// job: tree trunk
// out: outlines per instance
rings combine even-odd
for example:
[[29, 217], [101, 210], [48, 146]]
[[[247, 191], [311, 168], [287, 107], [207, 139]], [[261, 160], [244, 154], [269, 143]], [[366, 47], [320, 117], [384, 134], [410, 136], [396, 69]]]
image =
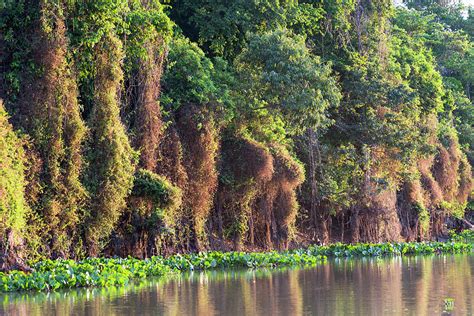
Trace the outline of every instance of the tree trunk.
[[314, 149], [315, 138], [315, 134], [312, 129], [308, 129], [308, 139], [309, 147], [308, 145], [309, 163], [309, 175], [311, 192], [310, 199], [310, 213], [313, 224], [315, 229], [318, 229], [318, 220], [316, 203], [317, 197], [316, 171], [316, 165]]

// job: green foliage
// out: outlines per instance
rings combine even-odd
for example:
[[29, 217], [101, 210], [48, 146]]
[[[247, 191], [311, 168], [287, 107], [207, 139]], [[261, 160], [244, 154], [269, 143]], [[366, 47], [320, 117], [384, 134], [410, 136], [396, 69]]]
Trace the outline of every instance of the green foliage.
[[467, 202], [465, 203], [460, 203], [456, 201], [449, 202], [447, 201], [442, 201], [439, 205], [440, 208], [448, 214], [456, 218], [461, 219], [464, 217], [465, 210], [467, 206]]
[[[30, 141], [23, 157], [19, 143], [10, 127], [5, 127], [0, 154], [8, 165], [0, 182], [0, 215], [4, 221], [2, 231], [10, 227], [25, 233], [30, 253], [64, 257], [83, 257], [85, 249], [95, 256], [110, 242], [106, 251], [146, 256], [162, 251], [205, 249], [216, 232], [225, 239], [232, 235], [235, 246], [282, 246], [295, 235], [307, 240], [320, 229], [327, 229], [325, 239], [336, 238], [329, 233], [339, 231], [343, 240], [345, 230], [370, 240], [379, 238], [378, 227], [389, 230], [402, 225], [409, 238], [426, 238], [439, 234], [446, 215], [462, 217], [472, 195], [472, 169], [474, 141], [472, 94], [474, 74], [473, 12], [451, 2], [414, 0], [396, 10], [389, 0], [362, 1], [270, 0], [176, 0], [169, 7], [159, 0], [41, 1], [0, 1], [0, 93], [15, 129], [24, 132]], [[203, 260], [202, 267], [212, 266], [217, 253], [208, 258], [186, 259], [187, 268], [196, 265], [188, 260]], [[119, 239], [128, 240], [118, 252]], [[305, 169], [307, 180], [299, 191]], [[28, 214], [25, 198], [33, 210]], [[246, 261], [235, 254], [236, 263]], [[179, 232], [167, 234], [179, 225]], [[305, 234], [296, 234], [297, 226]], [[390, 250], [372, 250], [381, 254]]]
[[411, 255], [447, 254], [451, 253], [471, 253], [473, 250], [473, 245], [461, 242], [451, 241], [453, 242], [434, 242], [418, 243], [414, 242], [408, 243], [388, 243], [374, 244], [370, 243], [354, 244], [346, 244], [338, 243], [327, 246], [310, 246], [308, 249], [308, 253], [315, 255], [322, 255], [330, 257], [369, 257]]
[[360, 166], [361, 162], [353, 145], [341, 145], [338, 149], [323, 143], [322, 148], [322, 154], [328, 157], [329, 160], [327, 164], [323, 166], [317, 181], [320, 182], [318, 186], [320, 194], [322, 200], [328, 202], [331, 206], [330, 211], [332, 215], [340, 214], [340, 212], [354, 204], [355, 200], [359, 193], [360, 185], [357, 180], [363, 178], [363, 171]]
[[449, 234], [450, 239], [452, 242], [463, 243], [469, 243], [474, 244], [474, 232], [472, 229], [470, 230], [467, 229], [457, 233], [454, 231], [450, 231]]
[[102, 287], [121, 285], [127, 284], [134, 279], [141, 279], [153, 276], [163, 277], [181, 271], [227, 268], [255, 268], [322, 264], [326, 262], [326, 257], [370, 257], [431, 254], [470, 253], [473, 248], [472, 244], [467, 244], [460, 242], [432, 242], [430, 243], [409, 243], [357, 244], [353, 245], [345, 244], [335, 244], [328, 246], [311, 246], [306, 249], [299, 249], [282, 252], [253, 253], [237, 252], [203, 252], [195, 254], [176, 255], [165, 258], [156, 256], [143, 260], [130, 258], [124, 259], [106, 259], [94, 258], [75, 262], [71, 260], [47, 260], [38, 262], [33, 265], [35, 271], [29, 274], [18, 271], [12, 271], [8, 273], [0, 273], [0, 292], [33, 290], [40, 291], [49, 290], [57, 290], [62, 288], [89, 287], [95, 286]]
[[152, 258], [148, 260], [129, 259], [103, 259], [95, 258], [76, 262], [69, 260], [47, 260], [38, 262], [32, 266], [36, 270], [29, 274], [19, 271], [13, 271], [7, 274], [0, 273], [0, 287], [1, 291], [23, 291], [27, 290], [44, 291], [49, 291], [67, 288], [101, 286], [116, 286], [128, 284], [134, 279], [139, 279], [154, 276], [165, 276], [173, 271], [163, 264], [162, 258]]
[[474, 107], [470, 101], [466, 98], [464, 94], [460, 92], [452, 91], [453, 96], [454, 100], [454, 109], [453, 113], [454, 119], [454, 124], [458, 132], [460, 145], [462, 144], [467, 155], [470, 163], [473, 164], [474, 162]]
[[185, 38], [175, 38], [170, 44], [170, 49], [167, 66], [163, 80], [165, 92], [162, 98], [165, 104], [171, 104], [175, 110], [183, 104], [191, 103], [202, 104], [209, 102], [211, 97], [216, 93], [217, 89], [212, 79], [213, 65], [210, 59], [206, 57], [203, 51], [194, 43]]
[[300, 132], [309, 127], [316, 127], [327, 124], [324, 112], [330, 107], [336, 107], [339, 102], [340, 96], [335, 79], [331, 75], [331, 65], [323, 64], [318, 57], [311, 55], [305, 44], [303, 37], [294, 35], [288, 31], [282, 29], [260, 35], [256, 34], [250, 35], [248, 45], [236, 59], [236, 69], [239, 75], [240, 91], [246, 103], [247, 111], [260, 111], [264, 110], [275, 116], [281, 115], [289, 132]]
[[[171, 40], [173, 23], [165, 13], [165, 6], [157, 0], [145, 2], [138, 0], [129, 1], [130, 11], [123, 20], [126, 25], [125, 36], [126, 36], [125, 49], [126, 60], [125, 65], [126, 72], [139, 66], [136, 60], [154, 58], [147, 53], [147, 45], [151, 44], [156, 45], [168, 43]], [[159, 53], [164, 53], [166, 45], [162, 45], [156, 48], [163, 51]]]
[[136, 155], [131, 146], [124, 127], [120, 119], [119, 97], [117, 92], [123, 77], [122, 71], [120, 67], [123, 55], [121, 43], [114, 35], [109, 34], [101, 43], [97, 50], [96, 61], [97, 73], [95, 79], [94, 105], [89, 124], [91, 133], [88, 156], [89, 167], [87, 181], [88, 188], [92, 198], [90, 205], [90, 212], [86, 228], [90, 254], [97, 254], [107, 240], [126, 205], [126, 199], [133, 185], [133, 176], [136, 162]]
[[68, 7], [68, 29], [71, 42], [71, 48], [77, 70], [77, 74], [83, 105], [88, 114], [93, 103], [93, 79], [96, 73], [95, 60], [95, 47], [103, 41], [110, 34], [126, 34], [127, 26], [125, 18], [129, 12], [128, 0], [122, 0], [80, 1], [72, 0]]
[[153, 201], [153, 207], [155, 208], [164, 210], [164, 218], [165, 224], [170, 225], [176, 222], [177, 212], [182, 203], [182, 193], [181, 189], [173, 185], [164, 177], [147, 170], [140, 169], [135, 173], [134, 184], [132, 191], [132, 196], [137, 197], [141, 197]]
[[197, 44], [190, 42], [188, 38], [178, 37], [172, 40], [169, 47], [168, 59], [162, 82], [164, 91], [161, 99], [165, 107], [172, 110], [178, 110], [182, 105], [189, 104], [205, 104], [212, 102], [231, 107], [233, 102], [229, 89], [234, 80], [226, 62], [220, 58], [211, 59], [207, 57]]
[[419, 224], [422, 235], [426, 235], [429, 231], [430, 221], [430, 215], [426, 207], [420, 203], [418, 202], [413, 206], [416, 211], [418, 216]]
[[[455, 5], [444, 7], [434, 2], [429, 2], [424, 10], [414, 10], [398, 9], [394, 19], [395, 24], [406, 32], [406, 36], [412, 38], [412, 42], [416, 41], [422, 44], [427, 48], [431, 50], [436, 62], [438, 70], [442, 73], [445, 92], [444, 103], [444, 117], [452, 118], [460, 136], [460, 142], [464, 146], [470, 160], [472, 162], [473, 131], [472, 116], [472, 86], [474, 70], [474, 51], [472, 39], [472, 29], [468, 28], [469, 18], [465, 18], [461, 7]], [[410, 2], [410, 6], [417, 7], [420, 5]]]
[[32, 47], [31, 42], [23, 32], [33, 29], [34, 22], [38, 17], [39, 12], [37, 4], [32, 5], [25, 0], [18, 1], [4, 1], [1, 3], [2, 7], [0, 11], [0, 41], [2, 49], [2, 54], [0, 61], [3, 67], [1, 75], [2, 82], [2, 93], [5, 93], [5, 101], [16, 100], [19, 94], [24, 79], [23, 76], [26, 73], [34, 73], [39, 70], [32, 59], [31, 52]]
[[175, 187], [164, 177], [147, 170], [140, 169], [135, 173], [134, 184], [132, 194], [137, 197], [149, 198], [160, 207], [169, 207], [173, 205], [180, 205], [180, 194], [179, 189]]
[[320, 255], [312, 255], [300, 249], [300, 251], [259, 253], [231, 252], [226, 253], [218, 252], [213, 252], [183, 255], [176, 255], [166, 258], [156, 256], [143, 260], [130, 258], [124, 259], [109, 259], [91, 258], [76, 262], [69, 260], [45, 260], [33, 264], [34, 272], [29, 274], [19, 271], [12, 271], [6, 274], [0, 272], [0, 292], [33, 290], [40, 291], [51, 291], [63, 288], [86, 287], [102, 287], [115, 286], [127, 284], [134, 279], [142, 279], [148, 277], [157, 276], [161, 277], [171, 275], [178, 271], [184, 271], [225, 268], [250, 268], [307, 265], [313, 265], [325, 262], [326, 258]]
[[443, 109], [442, 98], [444, 94], [442, 81], [442, 77], [436, 69], [435, 62], [428, 49], [424, 46], [424, 42], [410, 36], [405, 31], [396, 28], [391, 43], [393, 45], [391, 57], [392, 57], [390, 67], [394, 74], [400, 76], [402, 80], [406, 81], [410, 87], [416, 94], [420, 101], [420, 105], [423, 111], [428, 112], [435, 111], [440, 113]]
[[172, 18], [180, 25], [183, 30], [185, 35], [201, 45], [208, 54], [224, 57], [231, 61], [242, 49], [245, 46], [247, 33], [260, 32], [272, 29], [278, 26], [283, 26], [286, 18], [286, 11], [294, 7], [295, 1], [291, 0], [269, 0], [265, 1], [253, 0], [238, 0], [230, 2], [223, 0], [183, 0], [174, 4], [171, 14]]
[[185, 255], [175, 255], [164, 260], [165, 264], [170, 267], [183, 271], [208, 269], [237, 268], [251, 268], [272, 267], [283, 266], [306, 265], [313, 265], [326, 262], [326, 257], [318, 255], [313, 256], [306, 253], [302, 250], [293, 250], [295, 251], [277, 252], [253, 252], [249, 253], [243, 252], [220, 252], [216, 251]]
[[292, 30], [297, 34], [305, 35], [310, 37], [318, 35], [323, 31], [320, 26], [321, 22], [324, 18], [325, 10], [312, 0], [307, 3], [303, 2], [298, 5], [290, 7], [287, 14], [287, 27]]
[[164, 53], [165, 45], [171, 38], [173, 24], [164, 11], [166, 6], [155, 0], [150, 1], [130, 0], [113, 1], [109, 0], [86, 2], [72, 0], [68, 7], [68, 29], [71, 42], [71, 50], [76, 66], [80, 85], [81, 97], [86, 115], [90, 112], [93, 105], [94, 78], [97, 71], [95, 64], [95, 47], [111, 34], [115, 34], [123, 40], [125, 62], [123, 67], [126, 74], [131, 75], [131, 70], [137, 68], [139, 59], [147, 59], [147, 49], [150, 45], [161, 46], [156, 48]]
[[0, 99], [0, 195], [0, 238], [5, 238], [7, 229], [12, 229], [17, 235], [21, 236], [25, 230], [26, 219], [28, 211], [28, 206], [25, 200], [25, 188], [26, 184], [25, 175], [25, 157], [22, 145], [22, 141], [14, 131], [8, 120], [8, 116]]

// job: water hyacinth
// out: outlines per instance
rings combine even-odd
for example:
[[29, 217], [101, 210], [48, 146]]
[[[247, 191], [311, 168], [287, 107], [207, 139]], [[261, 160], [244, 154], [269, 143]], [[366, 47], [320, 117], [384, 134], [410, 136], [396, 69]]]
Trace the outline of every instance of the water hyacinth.
[[312, 254], [305, 251], [272, 252], [262, 253], [256, 252], [252, 253], [240, 252], [223, 252], [214, 251], [195, 254], [179, 255], [175, 255], [164, 260], [164, 264], [169, 267], [182, 271], [221, 268], [225, 268], [246, 267], [251, 268], [270, 267], [299, 265], [313, 265], [319, 263], [325, 262], [326, 256], [319, 254]]
[[222, 252], [216, 251], [191, 254], [179, 254], [168, 257], [155, 256], [143, 260], [132, 258], [90, 258], [76, 262], [72, 260], [45, 260], [32, 264], [33, 272], [28, 274], [21, 271], [11, 271], [7, 273], [0, 273], [0, 292], [29, 290], [46, 291], [56, 290], [61, 288], [90, 287], [94, 286], [101, 287], [125, 285], [135, 279], [143, 279], [149, 277], [160, 277], [171, 276], [181, 272], [196, 270], [236, 268], [272, 268], [286, 266], [311, 266], [325, 263], [328, 257], [369, 257], [436, 254], [468, 253], [473, 251], [473, 243], [451, 242], [404, 243], [358, 244], [346, 244], [338, 243], [326, 246], [320, 246], [314, 245], [304, 249], [298, 249], [281, 252]]
[[162, 258], [157, 257], [144, 260], [130, 258], [124, 259], [106, 259], [100, 258], [88, 259], [76, 262], [72, 260], [47, 260], [41, 261], [33, 265], [34, 272], [27, 274], [21, 271], [12, 271], [8, 273], [0, 273], [0, 291], [7, 291], [32, 290], [55, 290], [61, 288], [86, 287], [95, 286], [112, 286], [128, 284], [132, 279], [149, 277], [154, 276], [164, 276], [174, 272], [170, 268], [162, 263]]
[[326, 261], [326, 256], [304, 252], [279, 252], [259, 253], [231, 252], [224, 253], [215, 251], [194, 254], [176, 255], [166, 258], [155, 256], [143, 260], [132, 258], [121, 259], [117, 258], [91, 258], [76, 262], [72, 260], [46, 260], [38, 262], [32, 265], [34, 272], [28, 274], [21, 271], [11, 271], [7, 273], [0, 273], [0, 291], [45, 290], [54, 290], [63, 288], [100, 286], [114, 286], [127, 284], [134, 279], [141, 279], [154, 276], [166, 276], [175, 274], [180, 271], [201, 270], [219, 268], [251, 268], [299, 265], [313, 265]]
[[453, 242], [432, 242], [418, 243], [414, 242], [388, 243], [372, 244], [374, 243], [346, 244], [338, 243], [325, 246], [310, 246], [308, 250], [311, 254], [324, 255], [330, 257], [372, 257], [396, 255], [416, 255], [435, 254], [466, 253], [471, 252], [473, 248], [473, 244], [451, 241]]

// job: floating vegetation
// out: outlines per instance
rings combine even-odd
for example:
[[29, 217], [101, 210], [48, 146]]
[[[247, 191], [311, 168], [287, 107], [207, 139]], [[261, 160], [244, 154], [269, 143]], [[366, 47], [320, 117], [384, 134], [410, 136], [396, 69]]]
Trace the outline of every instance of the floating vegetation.
[[450, 242], [406, 243], [356, 244], [334, 244], [327, 246], [311, 246], [305, 249], [299, 249], [282, 252], [253, 253], [241, 252], [205, 252], [193, 254], [175, 255], [165, 258], [157, 255], [143, 260], [132, 258], [90, 258], [76, 262], [72, 260], [45, 260], [31, 264], [34, 271], [30, 273], [14, 270], [7, 273], [0, 273], [0, 292], [29, 290], [46, 291], [56, 290], [61, 288], [118, 286], [127, 284], [134, 279], [141, 279], [149, 277], [157, 277], [171, 276], [180, 272], [195, 270], [235, 268], [259, 268], [263, 267], [272, 268], [286, 266], [308, 266], [325, 263], [328, 257], [368, 257], [402, 255], [468, 253], [472, 251], [473, 244], [452, 241]]
[[140, 279], [155, 276], [168, 276], [183, 271], [223, 268], [229, 268], [246, 267], [251, 268], [302, 265], [314, 265], [325, 261], [326, 257], [322, 255], [312, 254], [306, 251], [260, 253], [230, 252], [226, 253], [215, 252], [181, 255], [176, 255], [166, 258], [155, 256], [143, 260], [131, 258], [122, 259], [118, 258], [91, 258], [76, 262], [72, 260], [48, 260], [40, 261], [32, 265], [34, 272], [30, 273], [14, 270], [7, 273], [0, 273], [0, 291], [47, 290], [56, 290], [62, 288], [87, 287], [98, 286], [114, 286], [127, 284], [133, 279]]
[[145, 260], [134, 259], [130, 258], [126, 259], [100, 259], [88, 259], [76, 262], [72, 260], [47, 260], [41, 261], [33, 265], [34, 272], [27, 274], [21, 271], [15, 270], [8, 273], [0, 273], [0, 287], [1, 291], [39, 290], [54, 290], [62, 288], [87, 287], [96, 286], [102, 287], [128, 284], [132, 278], [143, 278], [153, 276], [164, 276], [172, 273], [172, 269], [164, 265], [161, 258], [152, 258]]
[[324, 255], [330, 257], [366, 257], [370, 256], [375, 257], [379, 256], [402, 255], [415, 255], [438, 254], [467, 253], [471, 252], [473, 248], [473, 244], [452, 241], [450, 242], [426, 242], [420, 243], [414, 242], [392, 243], [386, 243], [374, 244], [370, 243], [350, 244], [346, 244], [338, 243], [327, 246], [310, 246], [308, 250], [311, 254], [320, 255]]

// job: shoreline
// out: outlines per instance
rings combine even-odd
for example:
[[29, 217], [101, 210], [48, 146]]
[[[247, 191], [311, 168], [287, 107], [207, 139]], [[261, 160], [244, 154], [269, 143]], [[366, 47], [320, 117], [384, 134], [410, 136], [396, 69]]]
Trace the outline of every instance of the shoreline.
[[279, 252], [274, 251], [266, 252], [222, 252], [214, 251], [190, 254], [178, 254], [168, 257], [154, 256], [146, 259], [124, 258], [89, 258], [77, 261], [64, 259], [44, 260], [32, 264], [33, 272], [27, 273], [17, 270], [13, 270], [6, 273], [0, 273], [0, 292], [43, 291], [51, 291], [62, 289], [84, 287], [104, 287], [125, 285], [137, 279], [153, 277], [162, 277], [188, 271], [236, 268], [273, 268], [287, 266], [313, 266], [326, 263], [328, 258], [374, 257], [453, 254], [460, 253], [472, 253], [474, 249], [474, 244], [470, 242], [449, 241], [447, 242], [418, 242], [384, 243], [375, 244], [371, 243], [346, 244], [338, 243], [325, 246], [313, 245], [303, 249], [297, 249]]

